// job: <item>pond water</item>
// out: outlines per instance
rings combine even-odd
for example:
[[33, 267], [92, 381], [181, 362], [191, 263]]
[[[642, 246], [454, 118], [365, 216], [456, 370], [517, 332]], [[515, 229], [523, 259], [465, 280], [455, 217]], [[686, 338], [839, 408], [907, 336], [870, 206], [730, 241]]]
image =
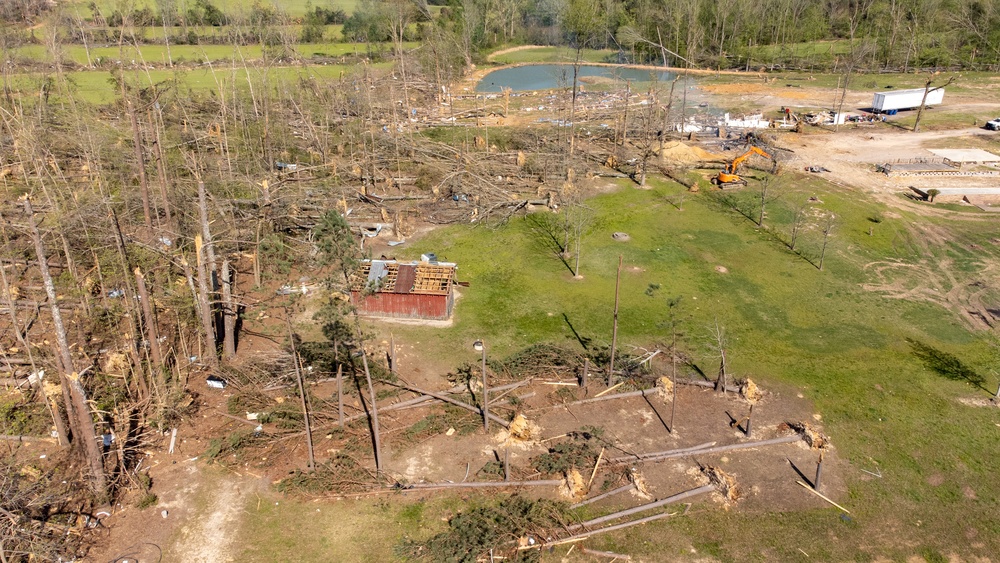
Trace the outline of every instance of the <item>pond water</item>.
[[[503, 88], [509, 88], [514, 91], [529, 91], [572, 87], [574, 65], [538, 64], [501, 69], [489, 73], [476, 85], [476, 92], [501, 92]], [[609, 78], [623, 82], [629, 80], [633, 82], [668, 81], [674, 78], [674, 73], [617, 66], [604, 66], [580, 65], [579, 78], [594, 77]]]

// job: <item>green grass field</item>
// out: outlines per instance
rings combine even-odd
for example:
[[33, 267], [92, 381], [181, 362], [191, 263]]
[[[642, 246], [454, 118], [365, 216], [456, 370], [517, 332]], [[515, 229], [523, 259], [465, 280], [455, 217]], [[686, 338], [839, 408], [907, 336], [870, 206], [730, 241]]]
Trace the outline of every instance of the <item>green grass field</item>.
[[[262, 59], [263, 48], [258, 45], [236, 47], [229, 45], [149, 45], [114, 47], [99, 47], [87, 49], [80, 45], [64, 46], [60, 58], [64, 61], [84, 66], [88, 64], [96, 65], [102, 62], [119, 61], [165, 65], [169, 63], [180, 64], [187, 62], [209, 62], [233, 60], [257, 60]], [[305, 60], [315, 56], [334, 57], [359, 54], [364, 55], [367, 51], [365, 44], [344, 43], [310, 43], [306, 44], [293, 44], [292, 49]], [[10, 55], [30, 61], [51, 62], [54, 55], [43, 46], [33, 45], [11, 50]]]
[[[959, 397], [989, 398], [989, 392], [932, 372], [913, 355], [907, 337], [954, 354], [986, 378], [985, 388], [996, 389], [995, 354], [979, 334], [971, 333], [950, 309], [917, 300], [893, 300], [859, 286], [873, 280], [865, 265], [878, 261], [925, 265], [927, 279], [901, 267], [897, 283], [939, 285], [934, 266], [947, 258], [956, 272], [969, 273], [998, 258], [994, 224], [972, 213], [964, 220], [925, 217], [896, 209], [900, 216], [885, 214], [886, 208], [821, 179], [788, 175], [780, 181], [784, 194], [768, 211], [771, 232], [764, 232], [705, 192], [686, 195], [680, 210], [672, 204], [684, 192], [678, 185], [654, 181], [651, 191], [625, 186], [587, 201], [597, 215], [584, 244], [581, 281], [554, 255], [543, 225], [549, 214], [531, 215], [494, 230], [483, 226], [455, 226], [434, 232], [406, 250], [396, 249], [402, 259], [430, 251], [459, 264], [459, 278], [470, 282], [456, 308], [454, 327], [443, 329], [393, 327], [396, 337], [419, 343], [425, 354], [453, 358], [455, 349], [466, 349], [472, 335], [485, 337], [491, 353], [501, 355], [539, 341], [579, 347], [574, 331], [594, 345], [610, 343], [612, 298], [618, 255], [623, 256], [620, 345], [663, 346], [667, 297], [681, 297], [686, 322], [684, 347], [707, 371], [715, 368], [707, 343], [708, 328], [717, 321], [728, 330], [732, 371], [764, 384], [793, 385], [813, 401], [842, 459], [850, 493], [842, 502], [853, 511], [846, 521], [833, 509], [783, 514], [748, 514], [711, 508], [692, 515], [594, 539], [588, 547], [623, 552], [650, 560], [711, 556], [724, 561], [781, 561], [801, 558], [800, 547], [816, 560], [902, 560], [918, 554], [928, 561], [989, 556], [1000, 548], [1000, 486], [994, 477], [993, 462], [1000, 453], [996, 409], [964, 406]], [[792, 209], [811, 195], [822, 201], [809, 206], [814, 217], [831, 212], [838, 217], [822, 272], [774, 238], [787, 231]], [[799, 241], [803, 254], [815, 262], [821, 242], [815, 217]], [[929, 245], [911, 225], [924, 221], [951, 234], [947, 243]], [[378, 538], [396, 542], [402, 533], [392, 509], [384, 515]], [[320, 545], [335, 549], [320, 535], [299, 540], [304, 553], [321, 553]], [[316, 509], [314, 503], [282, 504], [292, 520]], [[275, 516], [252, 516], [248, 530], [266, 529]], [[615, 230], [630, 233], [629, 243], [615, 242], [610, 236]], [[859, 470], [878, 467], [885, 478], [874, 480]], [[439, 508], [425, 515], [432, 522], [448, 511]], [[544, 560], [558, 561], [563, 548]], [[752, 193], [737, 196], [746, 205]]]
[[[576, 60], [576, 50], [566, 47], [538, 47], [497, 55], [491, 60], [495, 63], [500, 64], [531, 63], [562, 62], [572, 62]], [[609, 50], [584, 49], [581, 54], [581, 59], [586, 62], [608, 62], [609, 58], [614, 56], [617, 51]]]
[[[142, 88], [174, 81], [179, 92], [202, 93], [222, 87], [228, 89], [234, 87], [241, 89], [246, 88], [247, 73], [242, 66], [234, 67], [219, 65], [211, 68], [207, 66], [196, 69], [136, 71], [131, 69], [125, 73], [126, 80]], [[264, 69], [250, 68], [249, 73], [254, 80], [260, 80], [266, 75], [272, 88], [287, 86], [300, 77], [316, 77], [322, 79], [336, 79], [355, 71], [357, 67], [353, 65], [316, 65], [303, 67], [295, 66], [281, 66]], [[108, 71], [80, 71], [65, 73], [75, 99], [92, 104], [108, 104], [121, 94], [111, 84], [112, 73]], [[15, 75], [11, 80], [11, 86], [25, 94], [37, 93], [46, 79], [36, 75]], [[388, 68], [389, 63], [381, 63], [372, 66], [378, 69]], [[60, 101], [60, 96], [57, 90], [51, 101]]]

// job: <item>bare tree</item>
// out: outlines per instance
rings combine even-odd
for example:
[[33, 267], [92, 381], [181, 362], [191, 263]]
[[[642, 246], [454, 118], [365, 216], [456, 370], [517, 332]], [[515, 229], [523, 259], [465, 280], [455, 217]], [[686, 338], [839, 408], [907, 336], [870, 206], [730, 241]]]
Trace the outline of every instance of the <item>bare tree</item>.
[[790, 230], [790, 235], [788, 245], [790, 250], [795, 251], [799, 236], [805, 219], [807, 206], [805, 203], [796, 207], [793, 211], [792, 220]]
[[940, 73], [936, 72], [926, 80], [924, 91], [912, 131], [917, 133], [923, 112], [926, 106], [926, 102], [928, 95], [932, 92], [942, 89], [951, 84], [956, 80], [956, 76], [949, 77], [945, 83], [937, 86], [932, 87], [934, 79]]
[[764, 177], [759, 183], [759, 188], [757, 196], [759, 211], [756, 223], [758, 227], [763, 227], [763, 224], [766, 213], [766, 208], [767, 204], [777, 198], [777, 195], [771, 190], [772, 186], [772, 177]]
[[715, 384], [715, 390], [724, 394], [728, 383], [728, 376], [727, 353], [728, 341], [726, 335], [724, 326], [720, 325], [717, 318], [714, 325], [710, 330], [710, 335], [711, 341], [710, 345], [715, 353], [717, 353], [720, 360], [720, 365], [718, 377]]
[[836, 219], [834, 214], [830, 213], [825, 218], [822, 227], [822, 233], [823, 237], [820, 256], [818, 264], [818, 269], [822, 271], [824, 267], [824, 262], [830, 235], [835, 225]]

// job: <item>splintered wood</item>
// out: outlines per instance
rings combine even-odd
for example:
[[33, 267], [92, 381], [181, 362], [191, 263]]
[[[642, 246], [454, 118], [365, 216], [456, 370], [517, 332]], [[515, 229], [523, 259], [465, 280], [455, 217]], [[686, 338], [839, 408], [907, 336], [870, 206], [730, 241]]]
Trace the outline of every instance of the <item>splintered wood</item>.
[[760, 389], [751, 379], [747, 378], [740, 388], [740, 393], [747, 402], [751, 404], [755, 404], [763, 397], [763, 393]]
[[583, 498], [587, 492], [587, 485], [583, 476], [577, 469], [572, 468], [566, 472], [563, 484], [559, 489], [560, 495], [571, 500], [578, 500]]
[[813, 449], [821, 449], [829, 447], [830, 443], [829, 438], [819, 431], [815, 429], [808, 423], [804, 422], [787, 424], [789, 427], [802, 435], [806, 443]]
[[717, 467], [711, 466], [707, 466], [702, 470], [705, 474], [716, 487], [726, 500], [733, 502], [739, 499], [741, 495], [740, 490], [734, 477]]

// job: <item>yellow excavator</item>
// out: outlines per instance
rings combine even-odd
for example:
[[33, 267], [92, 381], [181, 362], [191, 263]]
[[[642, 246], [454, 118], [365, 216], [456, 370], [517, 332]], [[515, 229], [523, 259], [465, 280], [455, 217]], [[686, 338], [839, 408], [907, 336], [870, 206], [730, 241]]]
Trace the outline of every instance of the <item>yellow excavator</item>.
[[726, 167], [724, 171], [720, 171], [716, 176], [711, 179], [711, 182], [722, 187], [730, 187], [738, 185], [746, 185], [747, 181], [737, 174], [739, 167], [750, 157], [755, 153], [776, 163], [773, 157], [768, 153], [756, 146], [751, 146], [746, 152], [732, 160]]

